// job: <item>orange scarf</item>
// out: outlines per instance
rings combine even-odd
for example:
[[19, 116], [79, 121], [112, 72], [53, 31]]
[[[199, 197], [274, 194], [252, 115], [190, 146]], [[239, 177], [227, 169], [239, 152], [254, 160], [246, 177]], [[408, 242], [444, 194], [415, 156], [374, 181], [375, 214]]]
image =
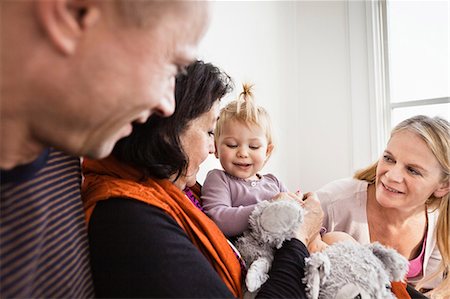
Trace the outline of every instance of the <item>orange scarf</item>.
[[83, 173], [85, 177], [82, 189], [82, 194], [86, 215], [87, 224], [97, 202], [103, 200], [114, 197], [119, 198], [126, 198], [138, 200], [161, 209], [175, 220], [186, 233], [195, 246], [201, 251], [228, 287], [235, 297], [242, 297], [241, 278], [241, 270], [239, 262], [223, 234], [213, 221], [191, 203], [184, 193], [168, 180], [162, 180], [144, 179], [143, 175], [137, 170], [121, 163], [112, 156], [102, 160], [96, 160], [84, 159], [83, 166]]
[[397, 299], [411, 299], [411, 298], [406, 289], [406, 283], [398, 281], [394, 281], [396, 282], [391, 282], [391, 290], [395, 295]]

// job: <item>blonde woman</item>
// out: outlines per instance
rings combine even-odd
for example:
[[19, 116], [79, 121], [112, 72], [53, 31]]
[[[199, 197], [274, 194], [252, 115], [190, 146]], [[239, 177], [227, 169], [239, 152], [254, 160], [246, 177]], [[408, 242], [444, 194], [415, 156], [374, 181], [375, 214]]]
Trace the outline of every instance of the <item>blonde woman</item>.
[[450, 124], [444, 119], [437, 117], [415, 116], [400, 123], [392, 130], [390, 139], [382, 156], [376, 163], [356, 173], [353, 179], [344, 179], [333, 182], [316, 191], [325, 214], [324, 225], [329, 231], [343, 231], [348, 233], [361, 243], [379, 242], [395, 249], [410, 260], [410, 267], [406, 281], [432, 298], [450, 298], [450, 280], [449, 273], [450, 255], [449, 230], [450, 153]]

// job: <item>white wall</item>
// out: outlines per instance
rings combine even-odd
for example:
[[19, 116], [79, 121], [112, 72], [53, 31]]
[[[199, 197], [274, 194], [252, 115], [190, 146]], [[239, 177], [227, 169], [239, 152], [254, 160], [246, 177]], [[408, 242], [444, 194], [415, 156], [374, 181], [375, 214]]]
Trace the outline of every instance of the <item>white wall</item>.
[[[244, 1], [230, 2], [214, 2], [212, 23], [200, 47], [200, 58], [221, 67], [233, 78], [236, 84], [235, 91], [224, 102], [235, 97], [240, 92], [242, 82], [255, 83], [255, 97], [257, 102], [268, 110], [272, 118], [276, 143], [275, 151], [262, 173], [271, 172], [278, 176], [293, 192], [299, 188], [305, 191], [314, 190], [331, 180], [351, 175], [355, 169], [362, 167], [371, 161], [369, 100], [367, 82], [366, 10], [364, 1]], [[208, 170], [221, 166], [212, 155], [202, 166], [198, 179], [202, 183]]]

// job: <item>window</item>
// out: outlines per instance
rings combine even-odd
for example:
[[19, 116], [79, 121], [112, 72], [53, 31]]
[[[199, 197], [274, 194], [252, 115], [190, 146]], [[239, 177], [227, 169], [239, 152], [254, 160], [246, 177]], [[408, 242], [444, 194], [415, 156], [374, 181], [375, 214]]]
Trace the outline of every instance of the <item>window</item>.
[[373, 54], [374, 88], [375, 100], [374, 109], [378, 132], [377, 141], [378, 147], [384, 144], [392, 127], [408, 117], [419, 114], [424, 114], [430, 116], [440, 116], [450, 121], [450, 95], [449, 18], [449, 0], [424, 0], [416, 1], [394, 0], [372, 0], [369, 7], [369, 33], [372, 39]]
[[431, 116], [438, 115], [450, 120], [450, 85], [449, 40], [449, 1], [408, 1], [386, 0], [386, 10], [385, 17], [387, 38], [388, 72], [389, 84], [388, 92], [390, 103], [391, 126], [394, 126], [403, 119], [418, 114], [425, 114]]

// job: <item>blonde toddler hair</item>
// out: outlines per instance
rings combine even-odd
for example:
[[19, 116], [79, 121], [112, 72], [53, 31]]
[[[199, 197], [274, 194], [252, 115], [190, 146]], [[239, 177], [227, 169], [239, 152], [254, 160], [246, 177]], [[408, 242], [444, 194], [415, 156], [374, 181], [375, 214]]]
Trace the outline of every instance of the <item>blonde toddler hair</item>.
[[255, 125], [263, 129], [266, 138], [269, 145], [273, 144], [272, 130], [270, 116], [264, 108], [256, 105], [252, 91], [252, 85], [247, 83], [243, 85], [243, 90], [240, 94], [237, 99], [231, 102], [221, 109], [215, 130], [215, 142], [217, 144], [223, 128], [226, 123], [233, 120], [238, 121], [248, 126]]

